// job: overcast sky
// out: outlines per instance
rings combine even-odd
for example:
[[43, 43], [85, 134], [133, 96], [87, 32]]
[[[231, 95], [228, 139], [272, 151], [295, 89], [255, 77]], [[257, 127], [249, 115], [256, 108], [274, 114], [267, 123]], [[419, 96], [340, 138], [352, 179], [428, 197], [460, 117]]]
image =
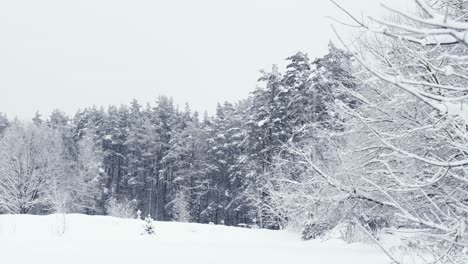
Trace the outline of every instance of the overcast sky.
[[[269, 69], [274, 62], [281, 65], [286, 57], [300, 50], [307, 52], [312, 58], [325, 54], [329, 39], [333, 37], [328, 16], [343, 18], [342, 14], [327, 0], [235, 0], [230, 1], [214, 0], [82, 0], [78, 1], [56, 0], [0, 0], [0, 110], [10, 117], [31, 118], [36, 110], [46, 115], [53, 109], [58, 108], [73, 115], [79, 107], [127, 103], [136, 97], [141, 103], [152, 102], [160, 94], [171, 96], [181, 105], [188, 101], [195, 110], [213, 112], [218, 101], [235, 101], [246, 97], [255, 87], [261, 69]], [[382, 13], [377, 0], [341, 0], [344, 6], [357, 15], [362, 13], [375, 15]], [[392, 6], [401, 7], [410, 0], [382, 0]]]

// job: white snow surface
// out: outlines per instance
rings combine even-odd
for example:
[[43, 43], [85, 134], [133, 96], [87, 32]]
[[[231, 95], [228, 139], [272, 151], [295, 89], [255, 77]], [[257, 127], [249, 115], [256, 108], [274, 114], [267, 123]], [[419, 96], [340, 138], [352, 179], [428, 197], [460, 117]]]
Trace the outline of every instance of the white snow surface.
[[194, 264], [201, 263], [205, 264], [216, 263], [228, 264], [232, 263], [277, 264], [311, 263], [322, 264], [385, 264], [391, 261], [373, 245], [359, 244], [348, 244], [340, 240], [327, 240], [301, 241], [299, 235], [285, 231], [277, 231], [210, 225], [169, 222], [155, 222], [156, 235], [141, 235], [144, 224], [143, 220], [131, 219], [123, 219], [106, 216], [91, 216], [75, 214], [63, 215], [34, 216], [30, 215], [0, 215], [0, 263], [14, 264], [19, 263], [49, 264], [64, 263], [72, 264], [105, 263], [163, 263], [172, 264], [187, 263]]

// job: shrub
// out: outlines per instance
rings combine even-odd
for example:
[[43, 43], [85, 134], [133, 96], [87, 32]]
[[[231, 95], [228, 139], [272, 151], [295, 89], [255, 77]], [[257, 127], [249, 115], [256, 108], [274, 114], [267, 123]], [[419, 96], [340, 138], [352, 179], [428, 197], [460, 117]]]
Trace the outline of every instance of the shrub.
[[130, 200], [126, 199], [118, 200], [115, 198], [111, 198], [107, 201], [106, 206], [106, 211], [108, 215], [121, 218], [135, 218], [136, 212], [136, 208], [137, 204], [135, 200]]
[[149, 214], [144, 220], [144, 229], [143, 234], [150, 235], [154, 235], [155, 233], [155, 229], [153, 224], [153, 220]]
[[321, 222], [316, 222], [312, 220], [308, 220], [304, 225], [304, 227], [302, 231], [302, 238], [303, 240], [307, 240], [319, 238], [325, 235], [325, 233], [331, 229], [332, 227], [329, 223]]

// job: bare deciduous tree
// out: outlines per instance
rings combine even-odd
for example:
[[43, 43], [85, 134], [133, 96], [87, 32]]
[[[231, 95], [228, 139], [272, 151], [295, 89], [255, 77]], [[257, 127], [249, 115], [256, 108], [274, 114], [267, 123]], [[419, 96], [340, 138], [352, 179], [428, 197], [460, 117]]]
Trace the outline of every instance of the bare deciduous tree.
[[27, 213], [38, 204], [46, 204], [48, 188], [51, 186], [52, 179], [62, 173], [62, 142], [59, 134], [52, 130], [44, 126], [32, 124], [24, 124], [16, 120], [5, 132], [4, 136], [0, 142], [0, 207], [5, 211], [9, 213]]

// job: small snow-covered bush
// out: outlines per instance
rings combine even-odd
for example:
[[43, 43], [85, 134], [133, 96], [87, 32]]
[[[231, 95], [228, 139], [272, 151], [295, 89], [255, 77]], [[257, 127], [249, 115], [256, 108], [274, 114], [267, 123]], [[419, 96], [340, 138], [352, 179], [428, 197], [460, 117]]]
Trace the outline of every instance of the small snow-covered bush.
[[257, 224], [253, 224], [249, 226], [251, 227], [249, 228], [254, 229], [259, 229], [259, 226]]
[[139, 210], [137, 210], [136, 215], [137, 219], [141, 220], [142, 219], [141, 216], [141, 211]]
[[363, 227], [367, 229], [371, 234], [376, 235], [383, 229], [389, 227], [390, 225], [389, 221], [386, 217], [378, 216], [374, 216], [362, 215], [357, 219]]
[[342, 222], [338, 224], [329, 231], [326, 235], [325, 239], [341, 239], [348, 243], [374, 243], [376, 239], [379, 240], [382, 234], [384, 229], [390, 227], [388, 216], [377, 216], [375, 215], [371, 216], [364, 214], [354, 219], [349, 219]]
[[172, 208], [173, 212], [173, 219], [178, 222], [190, 222], [190, 206], [188, 200], [188, 196], [184, 193], [182, 192], [178, 192], [180, 193], [177, 193], [175, 198], [171, 203]]
[[111, 198], [107, 201], [106, 206], [106, 211], [108, 215], [121, 218], [135, 218], [136, 212], [136, 208], [137, 204], [135, 200], [130, 200], [126, 199], [118, 200], [115, 198]]
[[154, 235], [155, 233], [155, 229], [154, 225], [153, 221], [154, 222], [150, 215], [148, 215], [144, 220], [144, 226], [143, 235]]
[[312, 220], [310, 220], [305, 223], [303, 228], [302, 231], [302, 239], [305, 240], [309, 240], [322, 237], [330, 230], [331, 230], [332, 226], [328, 223], [324, 222], [316, 222]]
[[347, 221], [339, 224], [331, 230], [326, 234], [325, 239], [339, 239], [343, 240], [348, 243], [355, 243], [359, 242], [364, 243], [372, 243], [372, 240], [367, 233], [363, 231], [361, 227], [358, 226], [355, 222], [351, 221]]

